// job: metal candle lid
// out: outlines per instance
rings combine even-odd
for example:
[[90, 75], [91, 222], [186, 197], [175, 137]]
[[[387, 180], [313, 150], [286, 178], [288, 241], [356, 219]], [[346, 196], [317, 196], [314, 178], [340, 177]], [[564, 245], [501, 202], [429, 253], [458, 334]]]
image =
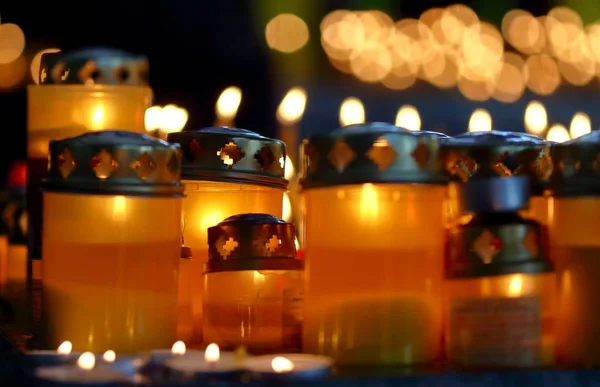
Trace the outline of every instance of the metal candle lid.
[[122, 131], [88, 132], [80, 136], [50, 142], [49, 174], [44, 184], [44, 190], [77, 193], [119, 195], [178, 196], [182, 195], [183, 189], [180, 182], [181, 154], [179, 145], [157, 140], [146, 135]]
[[226, 127], [209, 127], [198, 130], [174, 133], [168, 134], [168, 142], [180, 143], [184, 156], [182, 171], [182, 180], [219, 181], [259, 185], [277, 188], [287, 188], [288, 182], [284, 177], [286, 154], [285, 145], [282, 141], [262, 136], [249, 130]]
[[474, 179], [458, 186], [460, 204], [466, 211], [474, 213], [486, 213], [515, 212], [528, 207], [530, 194], [528, 177], [523, 176], [514, 176], [510, 177], [498, 177], [486, 179]]
[[208, 261], [205, 267], [205, 273], [224, 271], [255, 270], [303, 270], [303, 261], [297, 259], [295, 244], [296, 235], [294, 226], [274, 216], [266, 214], [242, 214], [232, 216], [213, 227], [208, 228]]
[[592, 131], [591, 133], [563, 143], [553, 145], [551, 149], [551, 153], [554, 166], [553, 173], [551, 178], [550, 189], [553, 195], [562, 196], [600, 196], [600, 132], [596, 131]]
[[511, 176], [516, 175], [524, 175], [530, 178], [533, 194], [541, 194], [550, 176], [552, 166], [549, 155], [549, 143], [539, 137], [523, 133], [496, 131], [489, 132], [471, 132], [460, 135], [445, 141], [442, 146], [447, 170], [453, 179], [464, 182], [473, 179]]
[[448, 136], [434, 132], [409, 131], [387, 123], [371, 123], [347, 126], [325, 135], [316, 135], [305, 140], [301, 147], [301, 174], [300, 185], [305, 189], [350, 184], [375, 183], [416, 183], [443, 184], [447, 182], [439, 157], [440, 141]]
[[544, 230], [537, 222], [524, 220], [515, 216], [515, 221], [507, 223], [494, 223], [484, 224], [473, 222], [460, 227], [449, 235], [445, 274], [446, 278], [468, 278], [523, 273], [534, 273], [549, 272], [553, 270], [553, 265], [547, 255]]
[[69, 52], [47, 53], [42, 55], [40, 69], [40, 84], [78, 84], [93, 85], [97, 84], [108, 85], [148, 85], [149, 65], [146, 57], [129, 53], [119, 50], [103, 48], [89, 48], [81, 50]]

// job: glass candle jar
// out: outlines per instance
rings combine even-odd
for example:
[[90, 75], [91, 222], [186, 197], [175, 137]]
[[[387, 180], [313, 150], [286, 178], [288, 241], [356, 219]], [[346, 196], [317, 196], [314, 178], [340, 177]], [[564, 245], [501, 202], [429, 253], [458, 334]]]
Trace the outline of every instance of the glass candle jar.
[[552, 195], [549, 220], [551, 253], [556, 265], [558, 280], [557, 353], [557, 359], [561, 364], [571, 367], [600, 367], [600, 350], [595, 343], [600, 339], [600, 311], [597, 306], [597, 298], [600, 293], [600, 240], [597, 232], [598, 214], [600, 214], [600, 188], [598, 156], [600, 152], [600, 132], [594, 131], [589, 134], [567, 142], [553, 145], [551, 152], [554, 169], [550, 187]]
[[[120, 51], [96, 48], [77, 51], [44, 54], [41, 59], [40, 74], [40, 84], [28, 87], [27, 147], [28, 167], [27, 197], [29, 217], [29, 253], [30, 263], [29, 275], [40, 274], [42, 211], [42, 196], [40, 188], [41, 182], [47, 175], [49, 141], [75, 136], [88, 132], [114, 128], [141, 133], [145, 133], [144, 114], [151, 101], [151, 89], [147, 86], [148, 70], [148, 63], [146, 58]], [[30, 286], [40, 288], [40, 279], [37, 275]], [[38, 325], [41, 317], [36, 314], [34, 318], [34, 328]], [[34, 300], [39, 300], [40, 295], [34, 291], [32, 295]]]
[[448, 189], [448, 196], [446, 216], [446, 223], [448, 227], [468, 223], [470, 216], [461, 205], [459, 197], [460, 185], [467, 181], [474, 179], [501, 177], [506, 177], [517, 175], [527, 176], [530, 180], [530, 189], [531, 195], [528, 207], [522, 210], [522, 215], [527, 218], [536, 220], [543, 225], [547, 225], [548, 208], [548, 200], [544, 193], [552, 169], [549, 154], [548, 142], [537, 136], [521, 133], [497, 131], [489, 132], [469, 132], [444, 141], [442, 151], [447, 171], [451, 177]]
[[536, 221], [523, 219], [518, 212], [527, 206], [529, 182], [526, 177], [515, 176], [506, 178], [474, 179], [461, 186], [459, 196], [461, 204], [471, 215], [470, 221], [452, 228], [448, 240], [448, 251], [445, 275], [445, 332], [447, 356], [450, 362], [460, 367], [537, 367], [551, 365], [554, 361], [554, 303], [555, 277], [552, 263], [548, 257], [544, 230]]
[[193, 316], [192, 311], [191, 286], [193, 280], [192, 277], [190, 267], [192, 260], [192, 256], [191, 249], [187, 246], [181, 246], [181, 255], [179, 263], [178, 299], [177, 326], [177, 340], [188, 342], [190, 341], [193, 335]]
[[444, 231], [442, 221], [442, 210], [446, 182], [438, 156], [440, 135], [429, 132], [412, 132], [387, 124], [375, 123], [349, 126], [326, 135], [315, 136], [304, 141], [301, 149], [302, 161], [301, 185], [305, 215], [304, 252], [306, 261], [305, 310], [303, 329], [303, 351], [332, 356], [340, 365], [394, 364], [413, 364], [431, 361], [441, 356], [442, 334], [441, 288], [442, 284]]
[[203, 332], [205, 342], [216, 343], [222, 348], [232, 350], [244, 345], [251, 353], [300, 351], [301, 341], [303, 278], [303, 262], [296, 257], [294, 226], [269, 214], [244, 214], [230, 217], [208, 230], [209, 259], [205, 267], [204, 285]]
[[44, 323], [46, 348], [54, 348], [65, 340], [72, 341], [74, 350], [101, 352], [112, 349], [117, 353], [128, 353], [171, 346], [176, 337], [176, 323], [178, 274], [181, 245], [181, 203], [182, 189], [179, 181], [181, 160], [179, 147], [142, 135], [119, 131], [107, 131], [91, 133], [50, 143], [50, 164], [49, 177], [44, 184], [43, 265]]
[[196, 344], [202, 343], [202, 323], [203, 287], [201, 279], [205, 264], [208, 258], [208, 248], [207, 229], [217, 224], [226, 217], [242, 213], [264, 213], [282, 217], [283, 195], [287, 187], [287, 181], [284, 177], [285, 157], [285, 146], [283, 142], [261, 136], [248, 130], [223, 127], [211, 127], [198, 130], [173, 133], [168, 136], [168, 141], [181, 144], [184, 155], [182, 170], [182, 179], [185, 189], [185, 197], [183, 203], [183, 215], [184, 221], [183, 234], [186, 245], [191, 248], [192, 254], [190, 263], [192, 303], [194, 331], [191, 343]]

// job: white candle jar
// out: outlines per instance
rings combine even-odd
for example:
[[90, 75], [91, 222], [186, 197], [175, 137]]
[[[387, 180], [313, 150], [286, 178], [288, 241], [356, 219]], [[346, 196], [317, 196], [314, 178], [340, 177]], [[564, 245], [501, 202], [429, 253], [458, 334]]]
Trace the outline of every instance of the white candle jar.
[[412, 132], [387, 124], [375, 123], [345, 127], [326, 135], [318, 135], [305, 140], [301, 149], [302, 159], [301, 184], [305, 215], [304, 245], [306, 263], [305, 272], [305, 311], [303, 329], [303, 351], [331, 356], [339, 365], [412, 364], [433, 361], [442, 355], [442, 293], [444, 232], [442, 214], [446, 183], [438, 152], [442, 135], [430, 132]]
[[205, 342], [218, 344], [222, 349], [231, 350], [243, 346], [253, 353], [281, 351], [300, 351], [301, 341], [303, 278], [304, 261], [297, 259], [296, 255], [294, 226], [269, 214], [243, 214], [230, 217], [208, 229], [209, 258], [205, 267], [204, 284], [205, 288], [203, 310], [203, 332]]
[[118, 353], [130, 353], [168, 346], [175, 341], [176, 324], [178, 273], [181, 245], [181, 206], [182, 188], [180, 182], [181, 153], [178, 145], [156, 140], [145, 135], [116, 131], [106, 131], [87, 134], [50, 143], [50, 161], [49, 178], [44, 182], [43, 262], [44, 337], [47, 348], [54, 348], [64, 340], [72, 341], [74, 349], [101, 352], [111, 349]]
[[168, 136], [168, 141], [180, 144], [183, 152], [182, 179], [185, 189], [185, 197], [183, 203], [183, 236], [185, 245], [191, 248], [191, 259], [185, 264], [189, 274], [182, 272], [182, 276], [189, 276], [191, 285], [190, 289], [193, 320], [192, 344], [202, 343], [202, 311], [204, 288], [201, 280], [205, 264], [208, 258], [207, 230], [229, 216], [244, 213], [263, 213], [281, 217], [283, 198], [288, 182], [284, 177], [285, 161], [285, 144], [278, 140], [268, 138], [247, 130], [225, 127], [210, 127], [198, 130], [173, 133]]

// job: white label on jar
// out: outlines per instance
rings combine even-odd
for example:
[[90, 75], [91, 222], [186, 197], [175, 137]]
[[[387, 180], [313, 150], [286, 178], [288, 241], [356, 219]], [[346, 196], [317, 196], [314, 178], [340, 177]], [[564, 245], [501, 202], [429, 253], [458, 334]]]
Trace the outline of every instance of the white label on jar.
[[448, 339], [448, 348], [450, 360], [459, 364], [474, 366], [535, 366], [541, 364], [542, 331], [541, 306], [540, 297], [516, 297], [514, 298], [480, 298], [458, 299], [451, 302], [450, 309]]

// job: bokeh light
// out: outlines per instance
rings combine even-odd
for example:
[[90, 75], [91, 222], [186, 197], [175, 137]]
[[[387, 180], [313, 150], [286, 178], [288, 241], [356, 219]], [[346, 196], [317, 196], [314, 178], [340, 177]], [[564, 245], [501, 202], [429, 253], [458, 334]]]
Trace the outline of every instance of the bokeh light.
[[536, 135], [540, 135], [546, 130], [548, 123], [547, 114], [546, 110], [544, 106], [541, 102], [537, 101], [531, 101], [527, 106], [525, 111], [524, 120], [526, 131], [532, 134]]
[[272, 49], [285, 53], [292, 53], [302, 48], [308, 42], [309, 36], [309, 31], [305, 22], [298, 16], [291, 14], [279, 14], [267, 23], [265, 30], [265, 35], [268, 46]]
[[25, 47], [25, 36], [22, 30], [18, 25], [11, 23], [7, 23], [5, 24], [0, 24], [0, 64], [6, 64], [14, 61], [21, 56]]
[[577, 112], [573, 117], [570, 124], [569, 133], [571, 138], [574, 139], [587, 134], [591, 132], [592, 128], [591, 121], [590, 117], [584, 112]]
[[492, 130], [492, 118], [489, 112], [486, 109], [481, 108], [474, 110], [469, 120], [468, 131], [471, 132], [483, 132]]
[[551, 126], [547, 133], [546, 138], [547, 140], [559, 143], [565, 142], [571, 139], [568, 131], [567, 130], [563, 125], [559, 124], [554, 124], [556, 125]]

